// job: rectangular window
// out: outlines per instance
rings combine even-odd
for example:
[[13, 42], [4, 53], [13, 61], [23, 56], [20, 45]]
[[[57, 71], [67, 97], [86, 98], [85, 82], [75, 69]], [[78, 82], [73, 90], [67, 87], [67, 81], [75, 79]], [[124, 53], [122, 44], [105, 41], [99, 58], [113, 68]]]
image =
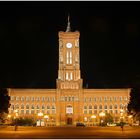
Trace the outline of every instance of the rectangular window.
[[29, 110], [26, 110], [26, 114], [29, 114]]
[[84, 110], [84, 114], [87, 114], [87, 110]]
[[89, 114], [92, 114], [92, 110], [89, 110]]
[[21, 114], [24, 114], [24, 110], [21, 110]]

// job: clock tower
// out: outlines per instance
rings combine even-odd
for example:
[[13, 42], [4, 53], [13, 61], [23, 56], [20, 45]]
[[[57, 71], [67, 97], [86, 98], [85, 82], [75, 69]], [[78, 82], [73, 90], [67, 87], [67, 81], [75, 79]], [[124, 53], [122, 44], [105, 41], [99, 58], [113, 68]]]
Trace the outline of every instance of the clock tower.
[[79, 45], [79, 41], [80, 33], [78, 31], [72, 32], [70, 27], [70, 23], [69, 16], [68, 17], [68, 22], [67, 27], [65, 32], [61, 31], [58, 33], [59, 39], [59, 65], [58, 74], [57, 85], [57, 89], [81, 89], [82, 87], [82, 81], [81, 77], [80, 66]]

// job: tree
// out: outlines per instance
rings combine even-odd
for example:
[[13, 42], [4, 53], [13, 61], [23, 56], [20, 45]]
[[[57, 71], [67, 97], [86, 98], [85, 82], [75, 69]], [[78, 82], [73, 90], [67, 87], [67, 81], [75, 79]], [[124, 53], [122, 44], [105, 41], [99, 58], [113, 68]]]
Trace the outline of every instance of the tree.
[[10, 106], [10, 96], [8, 94], [8, 90], [5, 88], [1, 88], [0, 91], [0, 119], [3, 123], [5, 117], [2, 116], [6, 116], [3, 114], [8, 113], [8, 109]]
[[128, 107], [128, 113], [133, 115], [133, 118], [140, 121], [140, 114], [139, 116], [140, 112], [140, 87], [138, 86], [137, 86], [133, 88], [132, 89], [130, 93], [130, 99], [127, 109]]
[[113, 123], [113, 116], [111, 114], [107, 113], [106, 113], [105, 117], [105, 121], [106, 125], [108, 123]]

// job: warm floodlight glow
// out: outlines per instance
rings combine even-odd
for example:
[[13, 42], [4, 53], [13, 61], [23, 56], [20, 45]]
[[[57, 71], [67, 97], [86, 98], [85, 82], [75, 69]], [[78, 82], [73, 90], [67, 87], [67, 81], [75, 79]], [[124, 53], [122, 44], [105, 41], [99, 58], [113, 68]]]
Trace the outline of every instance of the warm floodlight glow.
[[47, 115], [44, 116], [45, 119], [49, 119], [49, 116]]
[[17, 109], [13, 111], [16, 113], [19, 111]]
[[11, 115], [10, 114], [6, 117], [11, 118]]
[[132, 118], [132, 115], [127, 116], [130, 118]]
[[100, 112], [102, 113], [98, 113], [100, 114], [98, 115], [102, 117], [106, 115], [105, 114], [104, 112]]
[[43, 116], [43, 113], [39, 112], [41, 113], [38, 113], [38, 116]]
[[94, 115], [92, 115], [91, 118], [96, 118], [96, 116]]

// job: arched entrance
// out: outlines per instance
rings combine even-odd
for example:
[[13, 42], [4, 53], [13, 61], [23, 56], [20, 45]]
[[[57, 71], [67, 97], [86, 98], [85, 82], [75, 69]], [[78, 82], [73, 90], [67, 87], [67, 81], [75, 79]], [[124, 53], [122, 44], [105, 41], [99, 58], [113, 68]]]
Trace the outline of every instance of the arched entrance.
[[72, 125], [72, 119], [73, 118], [69, 117], [67, 119], [67, 125]]

